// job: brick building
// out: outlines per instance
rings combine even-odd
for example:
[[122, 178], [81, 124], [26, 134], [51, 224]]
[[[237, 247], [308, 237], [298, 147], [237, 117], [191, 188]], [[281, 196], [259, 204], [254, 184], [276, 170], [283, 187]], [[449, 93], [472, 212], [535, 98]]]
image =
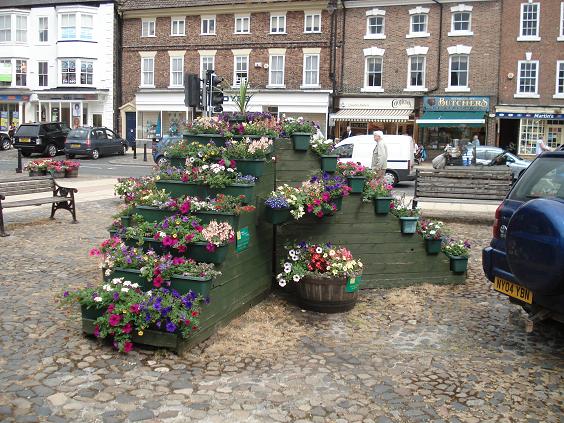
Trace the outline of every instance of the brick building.
[[236, 111], [233, 96], [238, 93], [240, 81], [247, 78], [252, 88], [253, 96], [249, 105], [249, 111], [268, 111], [289, 116], [301, 116], [319, 122], [322, 128], [326, 127], [331, 94], [334, 86], [332, 35], [335, 26], [334, 7], [328, 7], [328, 1], [301, 1], [219, 0], [212, 2], [201, 0], [123, 0], [120, 9], [122, 20], [122, 105], [120, 109], [122, 133], [135, 131], [137, 138], [149, 138], [156, 134], [174, 132], [181, 121], [192, 118], [192, 110], [188, 111], [184, 105], [183, 77], [185, 72], [204, 75], [206, 70], [213, 69], [230, 87], [223, 92], [230, 99], [223, 104], [226, 111]]
[[338, 134], [349, 122], [356, 133], [366, 133], [378, 128], [388, 133], [408, 133], [431, 149], [439, 149], [457, 139], [464, 143], [478, 133], [482, 142], [494, 143], [495, 137], [495, 120], [489, 117], [490, 108], [496, 103], [500, 24], [501, 2], [496, 0], [463, 2], [444, 0], [437, 2], [431, 1], [349, 0], [344, 2], [342, 22], [344, 29], [342, 42], [345, 47], [341, 53], [342, 68], [338, 94], [338, 111], [330, 116]]
[[519, 154], [534, 155], [537, 141], [541, 136], [551, 148], [564, 143], [564, 2], [559, 0], [528, 1], [518, 0], [503, 0], [503, 18], [501, 32], [501, 50], [499, 80], [499, 102], [496, 108], [496, 115], [499, 120], [499, 145], [505, 147], [513, 143], [517, 145]]

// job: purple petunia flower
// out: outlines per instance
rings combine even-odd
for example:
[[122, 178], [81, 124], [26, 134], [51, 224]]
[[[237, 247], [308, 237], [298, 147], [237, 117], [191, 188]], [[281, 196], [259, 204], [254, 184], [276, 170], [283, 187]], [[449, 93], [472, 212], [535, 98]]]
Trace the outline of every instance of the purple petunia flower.
[[63, 298], [64, 296], [65, 298], [69, 296], [69, 292], [67, 291], [66, 290], [63, 294]]
[[166, 329], [168, 332], [172, 332], [176, 331], [176, 326], [173, 322], [169, 321], [168, 321], [166, 325]]
[[120, 300], [119, 299], [119, 294], [118, 292], [114, 292], [113, 296], [113, 300], [116, 301]]

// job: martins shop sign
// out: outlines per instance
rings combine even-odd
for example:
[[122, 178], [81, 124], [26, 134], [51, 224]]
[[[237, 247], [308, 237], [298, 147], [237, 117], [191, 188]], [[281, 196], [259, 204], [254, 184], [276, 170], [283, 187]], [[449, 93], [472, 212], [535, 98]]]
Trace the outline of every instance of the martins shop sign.
[[481, 111], [485, 112], [489, 110], [489, 98], [485, 97], [467, 96], [469, 97], [455, 96], [431, 96], [423, 98], [423, 111]]

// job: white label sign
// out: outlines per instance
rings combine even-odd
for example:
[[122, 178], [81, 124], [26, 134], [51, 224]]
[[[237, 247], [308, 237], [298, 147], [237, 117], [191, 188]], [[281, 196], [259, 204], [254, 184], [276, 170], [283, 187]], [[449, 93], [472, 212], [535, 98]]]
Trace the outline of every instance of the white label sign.
[[339, 101], [339, 109], [384, 109], [407, 110], [414, 110], [414, 98], [341, 98]]

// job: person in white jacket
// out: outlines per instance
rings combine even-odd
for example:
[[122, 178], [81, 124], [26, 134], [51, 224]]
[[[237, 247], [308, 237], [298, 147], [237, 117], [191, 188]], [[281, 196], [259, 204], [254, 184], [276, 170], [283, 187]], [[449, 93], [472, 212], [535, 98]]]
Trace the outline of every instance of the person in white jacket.
[[376, 178], [383, 178], [387, 167], [387, 148], [383, 139], [383, 131], [374, 131], [374, 140], [376, 144], [373, 151], [371, 167], [376, 173]]

